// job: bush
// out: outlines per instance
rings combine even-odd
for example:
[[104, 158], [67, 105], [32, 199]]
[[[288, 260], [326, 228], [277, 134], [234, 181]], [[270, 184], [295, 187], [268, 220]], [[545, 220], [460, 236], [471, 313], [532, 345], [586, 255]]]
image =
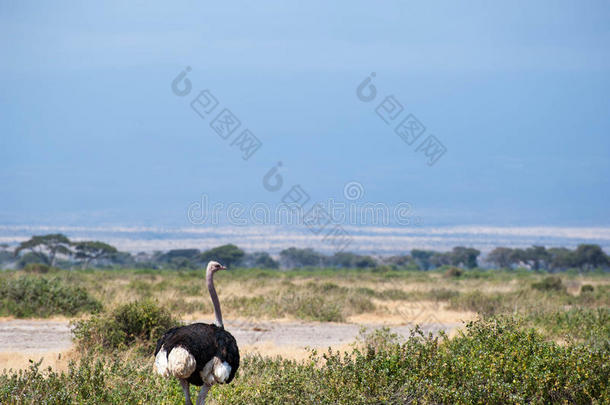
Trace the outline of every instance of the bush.
[[591, 285], [589, 284], [585, 284], [581, 286], [580, 293], [582, 294], [591, 293], [594, 291], [594, 287]]
[[463, 270], [459, 269], [461, 268], [454, 267], [450, 267], [445, 271], [444, 276], [444, 277], [449, 278], [457, 278], [463, 275]]
[[556, 276], [548, 276], [538, 282], [532, 284], [532, 288], [536, 289], [540, 291], [551, 292], [553, 291], [558, 292], [565, 292], [566, 288], [563, 284], [561, 278]]
[[460, 295], [460, 291], [451, 290], [442, 288], [440, 289], [433, 289], [428, 292], [425, 294], [427, 297], [436, 301], [447, 301], [451, 299]]
[[47, 265], [42, 263], [27, 263], [23, 269], [26, 273], [31, 273], [44, 274], [49, 272], [50, 268], [51, 267]]
[[367, 294], [328, 282], [319, 284], [310, 282], [303, 286], [289, 285], [287, 289], [281, 289], [274, 294], [262, 295], [251, 297], [230, 297], [225, 300], [225, 307], [233, 312], [238, 313], [242, 316], [257, 316], [282, 317], [290, 315], [300, 319], [327, 322], [343, 322], [347, 316], [374, 310], [375, 306]]
[[238, 378], [230, 385], [222, 385], [214, 388], [213, 396], [220, 403], [242, 404], [261, 403], [385, 404], [432, 403], [470, 404], [541, 403], [607, 403], [610, 398], [608, 379], [610, 368], [607, 350], [598, 350], [578, 345], [561, 346], [545, 340], [532, 329], [525, 329], [512, 319], [496, 319], [488, 321], [479, 321], [468, 324], [466, 330], [454, 338], [427, 336], [417, 330], [406, 342], [401, 343], [387, 331], [376, 332], [364, 341], [364, 345], [347, 353], [329, 351], [321, 356], [314, 352], [308, 361], [301, 363], [285, 360], [256, 357], [246, 357]]
[[82, 350], [90, 350], [111, 351], [119, 349], [124, 349], [134, 344], [140, 347], [143, 352], [152, 353], [157, 340], [170, 328], [179, 325], [178, 321], [173, 318], [169, 312], [154, 302], [149, 300], [131, 302], [120, 306], [108, 313], [96, 315], [87, 320], [81, 320], [74, 323], [73, 331], [78, 348]]
[[[364, 337], [358, 345], [344, 353], [329, 351], [321, 355], [312, 350], [310, 358], [302, 362], [245, 355], [234, 382], [214, 386], [210, 392], [211, 402], [237, 404], [408, 404], [412, 403], [481, 404], [527, 403], [546, 404], [566, 403], [585, 404], [610, 402], [610, 367], [608, 346], [595, 348], [569, 342], [561, 346], [547, 341], [533, 329], [528, 329], [509, 317], [471, 323], [454, 338], [436, 337], [415, 330], [409, 338], [401, 341], [387, 330], [376, 331]], [[90, 404], [107, 403], [135, 404], [140, 403], [182, 403], [183, 399], [179, 384], [175, 379], [166, 380], [151, 372], [150, 357], [124, 360], [118, 356], [107, 359], [86, 355], [77, 363], [71, 363], [67, 372], [40, 371], [36, 363], [29, 370], [0, 375], [0, 403]]]
[[0, 375], [0, 404], [45, 404], [52, 405], [79, 404], [87, 405], [108, 404], [176, 404], [184, 402], [183, 394], [177, 383], [160, 377], [151, 372], [150, 362], [124, 361], [120, 358], [102, 359], [86, 356], [77, 363], [71, 361], [67, 371], [40, 370], [40, 362], [32, 364], [29, 369], [7, 374]]
[[529, 318], [535, 326], [541, 327], [549, 337], [567, 339], [576, 339], [582, 341], [591, 346], [600, 345], [610, 345], [608, 338], [610, 335], [610, 308], [572, 308], [566, 311], [556, 311], [548, 313], [535, 313], [529, 316]]
[[399, 289], [391, 288], [393, 289], [390, 289], [384, 290], [378, 293], [378, 297], [382, 299], [393, 300], [406, 300], [410, 298], [409, 293]]
[[392, 267], [387, 265], [378, 265], [374, 267], [373, 267], [371, 271], [374, 273], [387, 273], [392, 271]]
[[448, 308], [452, 309], [472, 311], [486, 317], [499, 314], [506, 310], [508, 304], [504, 296], [500, 294], [485, 294], [478, 291], [474, 291], [451, 297]]
[[88, 294], [84, 289], [67, 285], [59, 279], [48, 279], [30, 275], [25, 275], [15, 279], [0, 280], [0, 314], [18, 317], [47, 317], [53, 315], [61, 315], [72, 316], [84, 312], [96, 312], [102, 309], [102, 305]]

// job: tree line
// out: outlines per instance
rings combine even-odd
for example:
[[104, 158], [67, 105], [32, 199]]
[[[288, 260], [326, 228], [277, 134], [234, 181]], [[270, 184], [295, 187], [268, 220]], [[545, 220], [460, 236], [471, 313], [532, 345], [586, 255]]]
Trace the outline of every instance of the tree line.
[[561, 271], [573, 268], [588, 270], [600, 268], [608, 270], [610, 259], [598, 244], [581, 244], [575, 249], [534, 246], [525, 249], [517, 248], [497, 247], [482, 259], [480, 250], [469, 247], [458, 246], [447, 252], [413, 249], [407, 254], [381, 257], [344, 252], [327, 255], [308, 248], [303, 249], [292, 247], [282, 250], [276, 259], [266, 252], [247, 253], [232, 243], [201, 251], [197, 249], [175, 249], [150, 253], [142, 252], [135, 254], [120, 251], [112, 245], [99, 241], [72, 241], [63, 234], [36, 235], [12, 249], [6, 244], [0, 246], [0, 267], [24, 268], [31, 264], [65, 268], [122, 267], [165, 269], [194, 269], [204, 267], [208, 261], [214, 259], [228, 266], [274, 269], [284, 269], [308, 267], [405, 269], [414, 270], [429, 270], [445, 266], [465, 268], [487, 267], [506, 268], [526, 268], [534, 270]]

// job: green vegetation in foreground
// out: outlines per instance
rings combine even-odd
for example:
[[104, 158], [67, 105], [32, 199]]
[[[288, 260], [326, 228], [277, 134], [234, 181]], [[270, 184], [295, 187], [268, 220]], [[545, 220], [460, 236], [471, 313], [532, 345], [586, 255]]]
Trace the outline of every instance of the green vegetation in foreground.
[[71, 286], [59, 278], [46, 278], [33, 275], [24, 275], [18, 278], [6, 279], [0, 279], [0, 315], [4, 316], [11, 315], [18, 317], [46, 317], [54, 315], [60, 315], [73, 316], [82, 312], [98, 312], [102, 307], [100, 302], [91, 297], [83, 288]]
[[88, 319], [75, 321], [73, 331], [77, 347], [82, 351], [93, 351], [108, 352], [126, 349], [134, 345], [147, 354], [152, 354], [157, 340], [169, 329], [180, 324], [168, 311], [152, 301], [147, 300], [128, 303], [120, 306], [108, 313], [95, 315]]
[[[464, 332], [453, 338], [427, 336], [417, 330], [403, 343], [383, 329], [367, 336], [349, 352], [312, 353], [309, 359], [301, 362], [246, 355], [232, 384], [212, 387], [211, 397], [219, 403], [244, 404], [364, 404], [377, 403], [400, 404], [454, 403], [459, 404], [483, 403], [488, 404], [523, 403], [545, 404], [552, 403], [602, 404], [610, 402], [610, 351], [608, 346], [590, 346], [574, 343], [562, 345], [547, 341], [537, 331], [525, 327], [513, 319], [503, 317], [470, 323]], [[79, 363], [72, 363], [67, 372], [41, 371], [36, 363], [30, 369], [0, 376], [0, 403], [92, 404], [109, 403], [135, 404], [142, 403], [175, 404], [183, 401], [179, 385], [175, 379], [164, 379], [151, 373], [152, 357], [132, 354], [128, 361], [115, 354], [108, 356], [85, 355]]]

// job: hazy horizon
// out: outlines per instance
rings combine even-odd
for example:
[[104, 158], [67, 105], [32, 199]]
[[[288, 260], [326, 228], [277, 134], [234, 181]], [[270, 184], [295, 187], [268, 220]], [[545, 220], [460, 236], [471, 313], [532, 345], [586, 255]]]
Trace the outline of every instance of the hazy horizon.
[[[333, 253], [337, 248], [332, 242], [320, 235], [313, 235], [304, 227], [292, 227], [271, 225], [242, 227], [233, 226], [147, 227], [104, 226], [95, 227], [77, 226], [14, 226], [0, 225], [0, 243], [16, 244], [29, 239], [34, 234], [63, 233], [73, 240], [100, 240], [111, 244], [122, 250], [132, 252], [148, 252], [190, 248], [204, 250], [224, 244], [236, 244], [247, 252], [264, 251], [274, 254], [287, 247], [310, 248], [326, 253]], [[574, 248], [581, 243], [599, 244], [606, 252], [610, 251], [610, 227], [591, 227], [587, 228], [565, 227], [496, 227], [474, 226], [437, 227], [415, 226], [411, 227], [345, 226], [347, 240], [343, 250], [357, 253], [383, 256], [406, 253], [413, 249], [447, 251], [456, 246], [474, 247], [486, 254], [496, 247], [524, 248], [534, 245]]]

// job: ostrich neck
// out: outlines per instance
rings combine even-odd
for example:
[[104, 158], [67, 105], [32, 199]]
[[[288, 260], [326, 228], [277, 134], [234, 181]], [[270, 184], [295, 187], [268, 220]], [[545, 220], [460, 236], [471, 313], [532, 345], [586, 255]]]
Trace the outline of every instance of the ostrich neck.
[[223, 327], [223, 323], [221, 311], [220, 304], [215, 288], [213, 278], [213, 272], [209, 271], [206, 275], [207, 286], [210, 294], [211, 299], [213, 304], [215, 317], [215, 324], [220, 327]]

